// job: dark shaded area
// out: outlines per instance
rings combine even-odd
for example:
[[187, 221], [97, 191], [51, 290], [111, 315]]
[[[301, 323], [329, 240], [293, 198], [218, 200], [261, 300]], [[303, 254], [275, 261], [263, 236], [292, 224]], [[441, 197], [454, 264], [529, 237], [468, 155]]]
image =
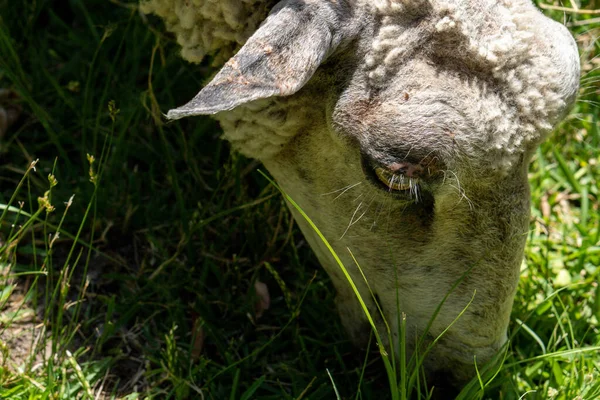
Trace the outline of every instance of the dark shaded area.
[[[0, 203], [8, 203], [28, 164], [40, 159], [29, 180], [31, 195], [21, 189], [15, 201], [25, 201], [25, 211], [36, 212], [36, 198], [48, 190], [47, 174], [53, 173], [58, 181], [50, 197], [56, 211], [48, 215], [49, 224], [58, 225], [70, 196], [75, 195], [62, 226], [64, 232], [54, 245], [48, 277], [37, 281], [38, 316], [60, 340], [55, 350], [88, 348], [83, 360], [90, 362], [104, 360], [109, 372], [108, 386], [126, 394], [134, 389], [182, 398], [195, 398], [190, 382], [215, 399], [229, 398], [234, 380], [240, 395], [261, 377], [266, 378], [255, 394], [261, 398], [298, 397], [306, 388], [311, 398], [330, 398], [334, 390], [324, 369], [330, 370], [340, 392], [353, 396], [364, 355], [352, 349], [338, 321], [329, 282], [293, 223], [281, 197], [258, 171], [259, 164], [230, 152], [216, 123], [206, 117], [165, 124], [160, 114], [192, 97], [212, 72], [208, 65], [190, 65], [179, 59], [177, 46], [158, 19], [140, 16], [136, 10], [99, 0], [71, 2], [40, 1], [19, 3], [0, 1], [2, 34], [10, 40], [0, 47], [0, 54], [15, 54], [0, 60], [0, 86], [15, 90], [24, 113], [0, 141]], [[39, 271], [48, 252], [41, 223], [33, 228], [36, 242], [25, 236], [18, 245], [16, 271], [24, 274]], [[256, 316], [254, 282], [263, 281], [270, 290], [271, 306], [259, 320]], [[65, 299], [46, 297], [45, 287], [55, 287], [66, 267], [72, 274]], [[381, 386], [372, 382], [384, 376], [379, 362], [370, 362], [364, 383], [364, 394]], [[94, 156], [93, 173], [99, 174], [97, 193], [91, 181], [88, 154]], [[73, 247], [69, 235], [76, 235], [81, 224], [81, 242]], [[61, 314], [62, 301], [78, 303]], [[110, 114], [107, 103], [113, 100], [118, 111]], [[0, 232], [5, 238], [10, 227], [3, 225]], [[330, 316], [323, 327], [323, 314]]]

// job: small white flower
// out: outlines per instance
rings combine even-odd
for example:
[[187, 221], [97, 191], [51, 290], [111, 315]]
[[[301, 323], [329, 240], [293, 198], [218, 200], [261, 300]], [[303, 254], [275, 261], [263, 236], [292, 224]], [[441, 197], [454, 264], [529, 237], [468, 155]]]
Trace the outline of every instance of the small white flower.
[[569, 272], [565, 269], [561, 269], [557, 274], [555, 280], [554, 278], [554, 282], [555, 286], [562, 287], [567, 286], [572, 283], [571, 282], [571, 276]]

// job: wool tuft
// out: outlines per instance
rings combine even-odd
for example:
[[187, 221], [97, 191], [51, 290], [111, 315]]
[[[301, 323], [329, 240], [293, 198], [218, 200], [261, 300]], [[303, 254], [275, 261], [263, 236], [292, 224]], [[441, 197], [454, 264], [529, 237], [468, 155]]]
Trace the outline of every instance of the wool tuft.
[[143, 0], [140, 6], [141, 11], [147, 14], [154, 14], [162, 18], [165, 22], [167, 30], [175, 34], [178, 43], [181, 47], [181, 55], [185, 60], [195, 63], [200, 63], [207, 55], [214, 56], [213, 64], [220, 65], [229, 59], [246, 41], [256, 30], [267, 15], [275, 1], [269, 0]]

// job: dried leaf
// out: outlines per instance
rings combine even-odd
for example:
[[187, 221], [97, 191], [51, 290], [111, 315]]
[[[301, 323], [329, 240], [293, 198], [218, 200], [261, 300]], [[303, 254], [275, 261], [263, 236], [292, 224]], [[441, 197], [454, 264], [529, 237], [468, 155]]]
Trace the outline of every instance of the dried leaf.
[[255, 290], [258, 300], [255, 304], [255, 314], [257, 319], [263, 315], [264, 311], [269, 309], [270, 305], [270, 296], [268, 288], [266, 284], [257, 280], [254, 285]]
[[193, 339], [191, 355], [192, 361], [196, 361], [200, 358], [201, 352], [202, 354], [205, 338], [205, 336], [202, 324], [202, 320], [198, 315], [194, 315], [193, 329], [192, 333], [193, 335]]

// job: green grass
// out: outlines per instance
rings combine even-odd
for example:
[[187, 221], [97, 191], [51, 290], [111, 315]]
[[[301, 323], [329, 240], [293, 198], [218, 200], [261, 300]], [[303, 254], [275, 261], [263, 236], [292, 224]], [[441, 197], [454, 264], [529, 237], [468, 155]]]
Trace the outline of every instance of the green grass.
[[[259, 172], [260, 165], [232, 152], [220, 138], [219, 126], [207, 117], [163, 125], [160, 113], [191, 98], [211, 72], [208, 65], [192, 66], [178, 59], [176, 45], [157, 19], [140, 16], [133, 7], [100, 0], [62, 2], [60, 8], [45, 0], [18, 2], [0, 0], [0, 87], [14, 89], [24, 114], [0, 140], [0, 399], [43, 399], [104, 398], [209, 399], [367, 399], [427, 397], [410, 371], [419, 371], [412, 362], [383, 358], [373, 338], [369, 353], [356, 351], [348, 341], [335, 312], [333, 289], [291, 218], [276, 187]], [[598, 112], [600, 71], [597, 15], [568, 13], [568, 20], [580, 46], [584, 68], [581, 98], [569, 117], [537, 152], [531, 169], [532, 215], [528, 245], [509, 333], [511, 339], [501, 368], [484, 371], [464, 390], [463, 399], [600, 399], [600, 289], [598, 285], [600, 258], [600, 130]], [[261, 317], [256, 282], [268, 286], [271, 304]], [[578, 4], [584, 8], [600, 8], [597, 2], [585, 0]], [[548, 15], [562, 21], [563, 12], [547, 10]]]

